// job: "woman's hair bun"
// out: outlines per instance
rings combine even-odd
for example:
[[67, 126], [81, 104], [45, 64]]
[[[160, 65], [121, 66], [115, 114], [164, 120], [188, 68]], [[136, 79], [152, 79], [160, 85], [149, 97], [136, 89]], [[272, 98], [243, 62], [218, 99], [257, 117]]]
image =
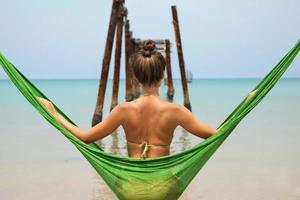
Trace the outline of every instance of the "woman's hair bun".
[[146, 57], [150, 57], [153, 53], [155, 51], [156, 45], [154, 41], [152, 40], [147, 40], [143, 42], [142, 49], [142, 55]]

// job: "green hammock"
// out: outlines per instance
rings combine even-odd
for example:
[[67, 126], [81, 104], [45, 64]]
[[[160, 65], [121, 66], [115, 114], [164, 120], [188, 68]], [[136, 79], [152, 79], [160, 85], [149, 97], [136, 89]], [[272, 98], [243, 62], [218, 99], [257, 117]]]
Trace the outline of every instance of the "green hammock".
[[[94, 143], [86, 144], [78, 139], [53, 117], [51, 113], [36, 99], [36, 96], [50, 100], [39, 90], [12, 64], [0, 53], [0, 62], [7, 74], [16, 86], [25, 97], [39, 112], [48, 121], [64, 135], [69, 140], [73, 143], [76, 147], [86, 158], [108, 185], [117, 197], [122, 200], [133, 200], [137, 199], [150, 200], [171, 200], [178, 199], [188, 185], [203, 166], [239, 123], [263, 98], [272, 88], [289, 66], [297, 54], [300, 48], [300, 39], [295, 45], [269, 73], [246, 97], [218, 128], [218, 132], [214, 135], [190, 149], [163, 157], [142, 159], [132, 158], [115, 155], [104, 151]], [[53, 103], [59, 113], [69, 121], [75, 125], [57, 106]]]

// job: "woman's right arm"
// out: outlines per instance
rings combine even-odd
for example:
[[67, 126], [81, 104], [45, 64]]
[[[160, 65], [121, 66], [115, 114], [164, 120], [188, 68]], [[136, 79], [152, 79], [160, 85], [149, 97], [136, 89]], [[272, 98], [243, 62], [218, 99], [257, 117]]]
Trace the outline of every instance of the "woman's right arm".
[[182, 127], [189, 132], [197, 136], [205, 139], [211, 136], [217, 132], [218, 131], [214, 128], [203, 122], [195, 116], [193, 115], [191, 111], [190, 111], [185, 107], [179, 104], [175, 104], [175, 113], [176, 123]]

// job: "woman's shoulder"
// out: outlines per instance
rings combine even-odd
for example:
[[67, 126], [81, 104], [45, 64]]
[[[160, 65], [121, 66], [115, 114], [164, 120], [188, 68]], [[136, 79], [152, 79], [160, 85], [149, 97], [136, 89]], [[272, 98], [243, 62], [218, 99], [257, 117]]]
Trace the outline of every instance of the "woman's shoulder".
[[132, 102], [122, 102], [118, 104], [115, 108], [118, 107], [118, 110], [122, 112], [123, 113], [125, 113], [130, 114], [128, 113], [137, 109], [137, 107], [134, 102], [130, 101]]
[[[171, 112], [177, 112], [184, 111], [186, 108], [182, 105], [178, 103], [170, 102], [165, 100], [161, 100], [157, 105], [163, 110]], [[136, 111], [140, 110], [143, 104], [139, 104], [135, 101], [137, 100], [132, 100], [134, 101], [126, 102], [122, 102], [117, 105], [118, 109], [123, 111], [125, 112]]]
[[181, 113], [184, 112], [185, 107], [178, 103], [171, 102], [167, 101], [163, 101], [162, 103], [161, 101], [160, 107], [161, 113], [165, 113], [166, 115], [171, 117], [172, 118], [177, 117], [175, 116]]
[[123, 110], [127, 110], [127, 109], [132, 107], [132, 103], [130, 102], [123, 102], [119, 103], [116, 107], [118, 107], [118, 109]]
[[178, 112], [183, 110], [186, 108], [184, 106], [178, 103], [170, 102], [169, 101], [167, 106], [173, 111]]

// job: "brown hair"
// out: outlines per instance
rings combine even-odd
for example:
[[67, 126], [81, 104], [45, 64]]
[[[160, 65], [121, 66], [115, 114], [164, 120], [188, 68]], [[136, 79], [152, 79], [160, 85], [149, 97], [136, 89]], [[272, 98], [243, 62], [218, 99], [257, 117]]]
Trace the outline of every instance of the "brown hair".
[[140, 83], [144, 85], [150, 85], [157, 84], [163, 77], [166, 63], [164, 58], [162, 54], [160, 52], [156, 51], [156, 45], [154, 41], [152, 40], [145, 40], [141, 48], [131, 56], [129, 61], [132, 68], [135, 76]]

